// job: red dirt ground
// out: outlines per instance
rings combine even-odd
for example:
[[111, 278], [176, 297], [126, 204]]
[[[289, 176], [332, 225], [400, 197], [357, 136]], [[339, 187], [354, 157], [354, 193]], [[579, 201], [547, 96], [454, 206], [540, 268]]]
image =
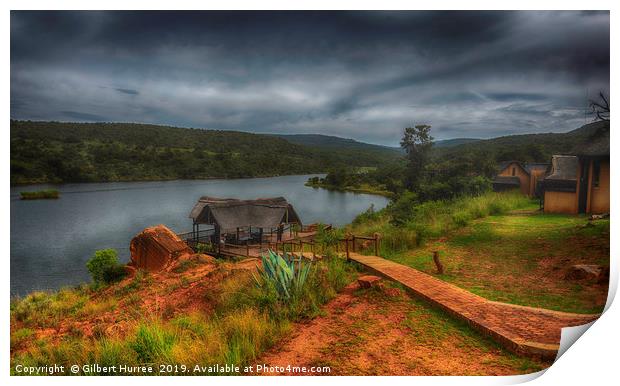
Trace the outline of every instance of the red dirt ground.
[[[325, 315], [308, 322], [294, 326], [292, 336], [279, 344], [254, 363], [270, 366], [331, 366], [330, 375], [497, 375], [520, 374], [539, 370], [551, 364], [516, 358], [489, 342], [481, 343], [481, 337], [474, 335], [468, 330], [451, 327], [451, 322], [428, 312], [428, 306], [413, 300], [404, 292], [397, 288], [387, 288], [360, 290], [357, 283], [352, 283], [324, 308]], [[282, 374], [299, 375], [287, 372]]]

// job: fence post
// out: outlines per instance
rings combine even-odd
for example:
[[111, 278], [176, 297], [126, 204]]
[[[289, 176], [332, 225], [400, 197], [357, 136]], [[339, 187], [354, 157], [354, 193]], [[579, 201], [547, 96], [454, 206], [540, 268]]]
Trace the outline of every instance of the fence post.
[[349, 259], [349, 243], [348, 238], [349, 237], [345, 236], [345, 244], [346, 256], [348, 262]]
[[356, 253], [354, 252], [356, 252], [355, 247], [356, 249], [355, 243], [356, 237], [354, 234], [352, 237], [352, 252]]
[[378, 243], [379, 240], [378, 233], [374, 233], [375, 255], [375, 256], [379, 256], [379, 252]]

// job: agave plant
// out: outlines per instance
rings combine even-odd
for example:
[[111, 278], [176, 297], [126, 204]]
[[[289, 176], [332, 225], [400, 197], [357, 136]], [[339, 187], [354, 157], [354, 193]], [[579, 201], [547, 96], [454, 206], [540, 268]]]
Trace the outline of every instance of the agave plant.
[[260, 286], [265, 282], [269, 282], [273, 284], [277, 291], [280, 299], [288, 299], [295, 293], [302, 289], [306, 282], [311, 267], [311, 263], [305, 262], [301, 259], [295, 261], [292, 256], [286, 253], [280, 255], [272, 250], [268, 250], [268, 254], [262, 256], [262, 268], [258, 268], [258, 275], [253, 275], [256, 284]]

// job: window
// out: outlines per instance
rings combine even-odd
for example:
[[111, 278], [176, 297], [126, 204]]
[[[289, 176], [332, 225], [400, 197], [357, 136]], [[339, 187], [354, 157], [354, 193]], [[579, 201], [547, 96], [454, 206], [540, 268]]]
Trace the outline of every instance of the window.
[[593, 161], [593, 167], [592, 186], [595, 188], [599, 188], [600, 184], [600, 170], [601, 164], [600, 166], [600, 161], [596, 160], [597, 161]]
[[512, 176], [515, 176], [516, 174], [516, 169], [514, 166], [512, 169]]

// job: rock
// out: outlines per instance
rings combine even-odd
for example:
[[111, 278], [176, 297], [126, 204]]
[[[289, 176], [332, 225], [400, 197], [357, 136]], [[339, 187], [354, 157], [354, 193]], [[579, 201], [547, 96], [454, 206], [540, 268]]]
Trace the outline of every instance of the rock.
[[570, 267], [564, 278], [568, 280], [596, 279], [600, 277], [603, 272], [603, 267], [599, 265], [576, 264]]
[[184, 241], [182, 241], [177, 235], [164, 225], [157, 225], [157, 226], [146, 228], [132, 239], [130, 245], [131, 262], [134, 267], [140, 269], [144, 269], [148, 271], [159, 271], [165, 268], [180, 258], [184, 258], [194, 253]]
[[371, 275], [365, 275], [367, 276], [362, 276], [358, 278], [358, 284], [359, 284], [361, 288], [369, 288], [374, 287], [378, 285], [382, 279], [380, 277]]
[[609, 217], [609, 213], [605, 213], [601, 214], [592, 214], [589, 219], [591, 220], [589, 221], [604, 219]]

